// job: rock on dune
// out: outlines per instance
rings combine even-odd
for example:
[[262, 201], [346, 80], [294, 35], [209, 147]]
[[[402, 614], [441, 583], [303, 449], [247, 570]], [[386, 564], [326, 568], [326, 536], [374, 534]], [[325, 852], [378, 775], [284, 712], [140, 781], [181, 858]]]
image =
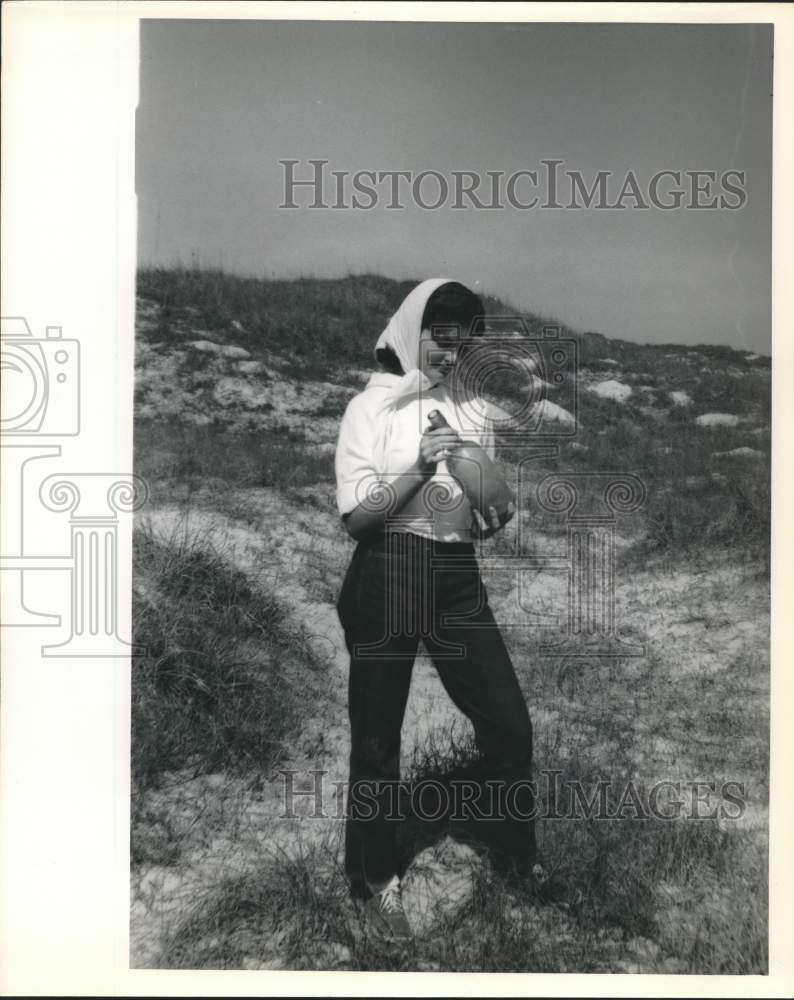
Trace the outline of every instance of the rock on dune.
[[521, 387], [528, 395], [534, 394], [539, 396], [556, 390], [559, 387], [544, 380], [535, 375], [528, 383]]
[[698, 426], [705, 427], [714, 427], [725, 426], [732, 427], [736, 426], [741, 422], [742, 418], [737, 415], [725, 413], [714, 412], [703, 414], [695, 418], [695, 422]]
[[336, 441], [326, 441], [324, 442], [319, 442], [307, 445], [306, 447], [318, 454], [334, 454], [336, 451]]
[[273, 406], [270, 398], [271, 392], [242, 378], [227, 377], [219, 379], [212, 394], [215, 402], [224, 407], [236, 406], [246, 409], [254, 410]]
[[[564, 408], [544, 398], [533, 406], [530, 413], [525, 416], [524, 420], [530, 422], [534, 425], [551, 422], [555, 422], [567, 427], [573, 427], [576, 422], [572, 414]], [[488, 403], [487, 411], [491, 419], [500, 422], [512, 419], [512, 413], [492, 403]]]
[[691, 404], [692, 400], [688, 393], [683, 390], [669, 391], [669, 397], [675, 406], [687, 406]]
[[536, 408], [536, 412], [539, 412], [541, 422], [556, 422], [568, 427], [574, 426], [576, 422], [572, 414], [561, 406], [546, 399], [541, 401]]
[[425, 933], [438, 919], [449, 918], [470, 901], [474, 888], [476, 872], [484, 864], [471, 847], [461, 844], [448, 836], [432, 847], [427, 848], [415, 857], [403, 880], [403, 897], [406, 909], [410, 914], [416, 933]]
[[763, 451], [746, 446], [742, 446], [726, 451], [717, 451], [712, 453], [712, 457], [732, 457], [753, 459], [754, 460], [764, 458]]
[[246, 360], [251, 357], [250, 352], [243, 348], [233, 345], [223, 345], [207, 340], [201, 340], [190, 343], [189, 346], [195, 350], [205, 353], [209, 353], [230, 359], [239, 360]]
[[632, 394], [632, 388], [628, 385], [611, 379], [588, 386], [588, 390], [601, 398], [614, 400], [621, 403], [626, 401]]
[[248, 361], [244, 360], [237, 363], [237, 370], [242, 373], [248, 375], [264, 375], [265, 377], [269, 377], [267, 370], [261, 361], [252, 360]]

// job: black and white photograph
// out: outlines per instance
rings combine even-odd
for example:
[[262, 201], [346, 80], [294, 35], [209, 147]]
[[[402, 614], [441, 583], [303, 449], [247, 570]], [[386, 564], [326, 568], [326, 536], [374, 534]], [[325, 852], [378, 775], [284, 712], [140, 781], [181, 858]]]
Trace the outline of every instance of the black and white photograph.
[[[3, 599], [3, 813], [0, 848], [9, 993], [47, 993], [32, 947], [37, 933], [83, 964], [57, 985], [71, 993], [275, 992], [380, 995], [429, 991], [608, 994], [610, 981], [637, 995], [785, 995], [781, 874], [790, 863], [788, 796], [783, 581], [790, 554], [781, 521], [783, 371], [791, 358], [783, 254], [780, 79], [792, 52], [779, 5], [488, 4], [96, 4], [21, 3], [5, 46], [4, 233], [11, 232], [2, 317]], [[36, 90], [22, 54], [58, 65], [58, 36], [75, 70], [59, 94], [54, 70]], [[101, 943], [80, 927], [75, 904], [102, 915]], [[47, 17], [64, 25], [45, 44], [36, 33]], [[13, 102], [15, 80], [27, 80], [26, 103]]]
[[758, 974], [766, 973], [770, 514], [771, 25], [150, 21], [141, 24], [137, 167], [135, 470], [150, 486], [134, 535], [134, 642], [146, 649], [132, 670], [132, 963], [151, 968]]

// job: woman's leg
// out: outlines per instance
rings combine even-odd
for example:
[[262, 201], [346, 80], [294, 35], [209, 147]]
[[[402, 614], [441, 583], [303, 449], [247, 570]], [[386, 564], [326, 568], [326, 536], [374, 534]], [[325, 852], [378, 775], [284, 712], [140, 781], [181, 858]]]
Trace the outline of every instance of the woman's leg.
[[389, 660], [351, 657], [349, 681], [349, 710], [351, 730], [347, 816], [345, 834], [345, 869], [356, 894], [366, 882], [370, 891], [379, 891], [397, 871], [397, 848], [396, 835], [400, 806], [399, 793], [400, 771], [400, 737], [417, 642], [390, 643], [391, 652], [402, 650], [407, 659]]
[[348, 702], [351, 731], [351, 745], [345, 835], [345, 867], [354, 895], [365, 895], [384, 886], [397, 871], [396, 831], [399, 813], [400, 735], [418, 641], [418, 632], [395, 620], [394, 608], [406, 610], [416, 605], [415, 589], [406, 578], [407, 566], [399, 554], [390, 556], [384, 543], [358, 549], [350, 568], [337, 606], [350, 658]]
[[[471, 561], [435, 572], [433, 629], [423, 641], [453, 702], [472, 721], [477, 746], [483, 757], [482, 778], [491, 782], [490, 793], [481, 795], [479, 810], [496, 817], [480, 827], [491, 845], [494, 863], [499, 870], [529, 873], [534, 862], [536, 851], [534, 814], [535, 798], [531, 784], [532, 754], [532, 729], [528, 710], [509, 655], [488, 603], [473, 553]], [[449, 658], [449, 643], [460, 645], [464, 654], [461, 658]]]

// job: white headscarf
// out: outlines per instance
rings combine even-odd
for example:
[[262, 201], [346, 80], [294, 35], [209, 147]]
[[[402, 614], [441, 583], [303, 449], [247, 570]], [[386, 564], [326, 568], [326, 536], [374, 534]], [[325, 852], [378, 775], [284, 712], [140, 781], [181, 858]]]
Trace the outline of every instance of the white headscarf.
[[419, 368], [422, 319], [428, 299], [440, 287], [452, 279], [435, 278], [423, 281], [408, 294], [392, 317], [375, 344], [374, 352], [388, 346], [396, 353], [405, 374], [401, 376], [386, 372], [375, 372], [370, 377], [366, 388], [374, 386], [384, 387], [388, 389], [376, 413], [375, 461], [379, 472], [387, 472], [387, 457], [392, 428], [393, 417], [399, 403], [409, 396], [418, 395], [432, 387], [433, 383]]

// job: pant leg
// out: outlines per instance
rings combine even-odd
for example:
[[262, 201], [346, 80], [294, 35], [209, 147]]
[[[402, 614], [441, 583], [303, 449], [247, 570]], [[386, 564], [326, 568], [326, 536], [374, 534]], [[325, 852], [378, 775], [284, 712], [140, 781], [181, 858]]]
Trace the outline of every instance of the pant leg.
[[412, 564], [389, 552], [383, 541], [358, 548], [346, 577], [337, 606], [350, 658], [348, 693], [351, 740], [345, 834], [345, 869], [355, 895], [366, 895], [365, 882], [385, 882], [398, 871], [397, 833], [399, 819], [400, 735], [420, 633], [410, 626], [417, 598]]
[[[498, 869], [528, 871], [535, 859], [536, 849], [534, 816], [535, 798], [532, 787], [532, 727], [527, 707], [508, 652], [491, 610], [472, 547], [471, 556], [457, 565], [439, 569], [435, 574], [432, 630], [422, 638], [445, 688], [456, 705], [472, 721], [477, 748], [482, 755], [481, 780], [495, 783], [479, 799], [480, 809], [498, 817], [475, 824], [491, 847], [494, 863]], [[462, 658], [449, 657], [450, 644], [463, 648]]]

